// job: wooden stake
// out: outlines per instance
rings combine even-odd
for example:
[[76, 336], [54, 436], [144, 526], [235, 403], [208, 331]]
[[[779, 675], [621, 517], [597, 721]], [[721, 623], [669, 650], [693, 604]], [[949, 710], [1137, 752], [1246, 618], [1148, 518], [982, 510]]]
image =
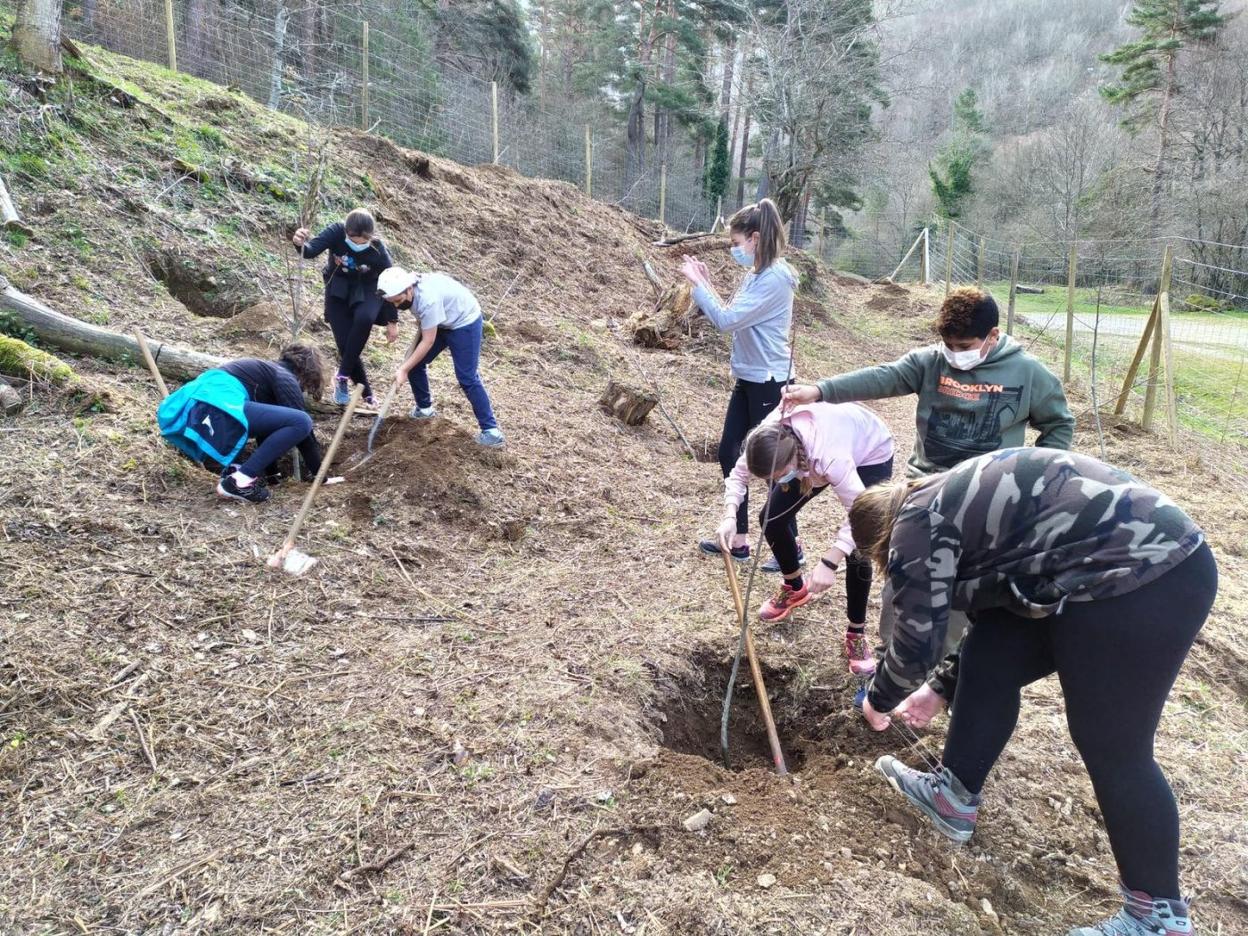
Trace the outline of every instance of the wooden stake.
[[162, 400], [169, 396], [169, 391], [152, 355], [144, 334], [136, 325], [133, 332], [142, 355], [158, 387]]
[[1013, 253], [1011, 261], [1010, 284], [1008, 298], [1006, 335], [1013, 335], [1019, 269], [1021, 258], [1021, 248], [1016, 248]]
[[979, 239], [977, 266], [977, 277], [976, 284], [977, 288], [982, 288], [985, 267], [986, 239], [982, 234]]
[[361, 129], [367, 131], [370, 126], [369, 113], [370, 109], [369, 92], [369, 21], [362, 21], [362, 54], [361, 77]]
[[745, 647], [756, 694], [766, 729], [776, 771], [781, 776], [787, 776], [788, 773], [773, 717], [763, 675], [746, 621], [744, 604], [733, 559], [726, 550], [721, 552], [734, 602], [739, 626], [745, 627]]
[[925, 227], [922, 233], [923, 243], [920, 258], [920, 282], [926, 286], [930, 281], [930, 227]]
[[318, 472], [306, 495], [300, 510], [292, 524], [281, 548], [268, 560], [271, 566], [280, 566], [286, 555], [293, 548], [297, 536], [310, 511], [316, 495], [325, 480], [338, 448], [363, 393], [363, 385], [357, 385], [351, 395], [329, 447], [325, 454]]
[[819, 224], [816, 237], [816, 253], [819, 259], [824, 259], [824, 242], [826, 226], [826, 208], [821, 206], [819, 217]]
[[496, 81], [491, 81], [492, 132], [493, 163], [498, 164], [500, 157], [500, 142], [499, 119], [498, 96], [498, 86]]
[[1172, 446], [1177, 445], [1177, 412], [1170, 324], [1170, 295], [1172, 276], [1173, 250], [1172, 245], [1167, 245], [1163, 261], [1162, 281], [1158, 301], [1159, 314], [1158, 323], [1159, 332], [1158, 337], [1163, 349], [1168, 437]]
[[1067, 313], [1063, 385], [1068, 385], [1071, 379], [1073, 346], [1074, 338], [1074, 313], [1077, 267], [1077, 242], [1072, 242], [1069, 250], [1068, 267]]
[[585, 192], [588, 197], [592, 197], [592, 176], [593, 172], [592, 131], [590, 125], [585, 125]]
[[896, 277], [910, 257], [920, 245], [923, 240], [923, 235], [921, 232], [892, 273], [887, 279], [891, 281], [896, 281]]
[[665, 224], [666, 193], [667, 189], [667, 163], [662, 162], [660, 169], [659, 213], [658, 218], [661, 224]]
[[1138, 370], [1150, 341], [1159, 315], [1159, 295], [1154, 304], [1139, 343], [1125, 377], [1123, 387], [1114, 410], [1115, 415], [1122, 415], [1125, 410]]
[[172, 0], [164, 0], [164, 9], [167, 43], [167, 63], [170, 70], [177, 71], [176, 40], [173, 6]]
[[950, 291], [952, 277], [953, 273], [955, 236], [955, 230], [956, 224], [950, 218], [947, 242], [946, 264], [945, 277], [945, 287], [944, 291], [946, 298]]

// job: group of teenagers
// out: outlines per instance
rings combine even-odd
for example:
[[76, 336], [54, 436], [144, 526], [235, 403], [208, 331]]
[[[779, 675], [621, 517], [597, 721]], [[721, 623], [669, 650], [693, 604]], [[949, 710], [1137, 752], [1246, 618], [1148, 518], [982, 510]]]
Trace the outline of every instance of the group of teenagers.
[[[1171, 499], [1119, 469], [1070, 450], [1076, 425], [1058, 378], [999, 327], [999, 309], [989, 293], [970, 287], [948, 293], [935, 323], [938, 340], [892, 361], [810, 383], [792, 381], [792, 318], [797, 276], [783, 259], [787, 241], [776, 205], [765, 199], [730, 218], [731, 255], [746, 273], [727, 304], [715, 293], [706, 264], [686, 255], [681, 269], [705, 318], [732, 337], [730, 395], [718, 452], [724, 480], [723, 513], [716, 535], [697, 544], [702, 551], [750, 561], [748, 488], [751, 478], [766, 481], [767, 497], [758, 519], [772, 556], [761, 568], [781, 574], [781, 584], [757, 612], [764, 623], [784, 619], [845, 576], [846, 664], [864, 683], [860, 706], [870, 728], [883, 732], [893, 719], [922, 728], [947, 705], [951, 716], [939, 766], [918, 771], [887, 755], [875, 763], [888, 782], [953, 842], [967, 842], [974, 833], [985, 782], [1017, 725], [1023, 687], [1057, 673], [1071, 737], [1088, 770], [1118, 870], [1125, 905], [1111, 918], [1072, 929], [1067, 936], [1170, 936], [1193, 933], [1188, 903], [1178, 885], [1179, 817], [1172, 790], [1154, 758], [1155, 735], [1167, 696], [1217, 594], [1217, 567], [1203, 532]], [[830, 488], [848, 517], [820, 555], [808, 564], [796, 522], [801, 508]], [[861, 402], [916, 396], [915, 440], [904, 478], [894, 480], [894, 440], [886, 424]], [[865, 632], [873, 569], [883, 576], [878, 646], [872, 649]], [[1038, 435], [1025, 447], [1028, 427]]]
[[[1120, 470], [1070, 450], [1075, 425], [1059, 380], [999, 327], [999, 309], [989, 293], [970, 288], [951, 291], [938, 312], [936, 341], [894, 361], [809, 383], [793, 383], [791, 340], [796, 274], [785, 261], [786, 235], [776, 205], [766, 199], [737, 211], [728, 222], [732, 256], [745, 275], [728, 303], [718, 297], [705, 262], [686, 256], [681, 267], [699, 309], [714, 327], [731, 335], [732, 388], [719, 447], [725, 506], [716, 535], [698, 543], [702, 551], [750, 561], [748, 482], [765, 479], [768, 493], [759, 520], [781, 585], [757, 612], [765, 623], [782, 620], [845, 577], [847, 667], [864, 681], [861, 710], [871, 728], [882, 732], [894, 718], [921, 728], [948, 705], [951, 716], [940, 766], [918, 771], [887, 755], [875, 764], [890, 784], [956, 843], [973, 836], [985, 781], [1017, 726], [1021, 688], [1056, 672], [1064, 696], [1069, 730], [1090, 776], [1120, 876], [1126, 905], [1111, 919], [1071, 930], [1070, 936], [1169, 936], [1193, 932], [1178, 877], [1179, 819], [1173, 794], [1153, 755], [1154, 737], [1167, 696], [1217, 593], [1217, 566], [1200, 528], [1167, 497]], [[478, 372], [482, 335], [481, 307], [468, 289], [445, 273], [415, 274], [393, 265], [368, 213], [358, 210], [316, 235], [295, 231], [293, 244], [306, 258], [325, 253], [325, 311], [340, 357], [332, 383], [335, 402], [347, 403], [352, 381], [374, 402], [361, 355], [374, 326], [396, 341], [398, 311], [412, 309], [420, 320], [420, 340], [394, 376], [412, 387], [415, 419], [434, 417], [426, 366], [446, 349], [480, 426], [480, 445], [504, 443]], [[242, 438], [257, 441], [251, 456], [236, 465], [225, 452], [218, 494], [253, 501], [268, 499], [265, 481], [284, 452], [297, 447], [311, 473], [322, 460], [303, 395], [320, 398], [325, 382], [320, 354], [306, 345], [286, 347], [278, 361], [239, 359], [199, 379], [231, 386]], [[808, 564], [796, 521], [801, 508], [831, 488], [848, 515], [817, 560]], [[894, 439], [886, 424], [861, 401], [916, 396], [916, 435], [904, 479], [894, 479]], [[874, 568], [883, 575], [878, 645], [873, 650], [865, 631]], [[176, 405], [188, 427], [197, 424], [192, 393]], [[1028, 426], [1038, 433], [1032, 447], [1023, 446]]]
[[[399, 312], [410, 310], [416, 318], [420, 335], [393, 375], [396, 385], [409, 384], [414, 400], [410, 418], [427, 421], [436, 417], [427, 368], [444, 350], [451, 355], [454, 373], [479, 425], [476, 443], [495, 449], [506, 442], [478, 370], [485, 322], [479, 301], [464, 284], [443, 272], [416, 273], [394, 264], [384, 242], [377, 235], [375, 218], [365, 209], [355, 209], [314, 236], [301, 227], [292, 234], [293, 248], [305, 259], [328, 255], [322, 271], [325, 318], [337, 347], [338, 365], [331, 382], [333, 402], [346, 406], [354, 382], [365, 406], [376, 407], [377, 399], [361, 356], [375, 327], [384, 327], [388, 344], [399, 340]], [[319, 400], [324, 392], [326, 364], [320, 350], [306, 343], [286, 346], [276, 361], [248, 358], [232, 361], [205, 373], [162, 403], [160, 422], [166, 438], [197, 461], [214, 460], [224, 467], [216, 487], [219, 496], [258, 504], [270, 499], [269, 486], [282, 478], [278, 465], [284, 455], [296, 448], [311, 479], [321, 467], [322, 455], [304, 397]], [[239, 462], [249, 439], [256, 443]]]

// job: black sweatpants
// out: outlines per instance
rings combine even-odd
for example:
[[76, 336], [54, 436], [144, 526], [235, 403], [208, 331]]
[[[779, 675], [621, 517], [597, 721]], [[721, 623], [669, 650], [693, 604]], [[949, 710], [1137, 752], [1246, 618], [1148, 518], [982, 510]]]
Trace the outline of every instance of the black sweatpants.
[[1164, 704], [1187, 653], [1211, 609], [1217, 590], [1217, 566], [1207, 544], [1165, 575], [1123, 596], [1097, 601], [1068, 603], [1060, 615], [1038, 620], [1021, 617], [1002, 609], [978, 610], [965, 642], [943, 763], [972, 793], [978, 793], [1016, 726], [1021, 688], [1056, 671], [1062, 688], [1070, 733], [1089, 773], [1124, 886], [1157, 897], [1178, 899], [1179, 818], [1173, 794], [1153, 755], [1154, 738]]
[[[718, 451], [720, 465], [724, 478], [729, 475], [741, 454], [746, 437], [780, 402], [783, 383], [773, 380], [762, 383], [738, 379], [734, 386], [726, 413]], [[737, 534], [748, 533], [748, 491], [737, 511]], [[796, 523], [792, 532], [796, 537]]]
[[[802, 507], [830, 486], [813, 487], [808, 494], [802, 495], [800, 482], [796, 480], [785, 484], [771, 486], [767, 505], [759, 516], [760, 526], [769, 517], [764, 534], [783, 574], [787, 576], [799, 571], [800, 566], [794, 519]], [[870, 562], [855, 549], [845, 560], [845, 582], [847, 601], [847, 617], [851, 624], [864, 625], [872, 578], [872, 567]], [[864, 487], [870, 487], [891, 479], [893, 471], [893, 460], [891, 456], [886, 462], [874, 465], [858, 466], [856, 471]]]
[[325, 317], [332, 331], [340, 360], [337, 375], [347, 377], [365, 388], [366, 395], [372, 391], [361, 360], [361, 356], [380, 312], [380, 298], [367, 298], [352, 305], [345, 300], [334, 298], [327, 295], [325, 299]]

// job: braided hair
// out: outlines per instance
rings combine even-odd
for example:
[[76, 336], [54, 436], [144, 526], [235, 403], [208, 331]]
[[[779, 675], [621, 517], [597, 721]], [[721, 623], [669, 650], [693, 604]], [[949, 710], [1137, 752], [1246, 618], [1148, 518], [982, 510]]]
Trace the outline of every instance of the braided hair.
[[814, 480], [811, 476], [809, 457], [802, 442], [790, 425], [783, 422], [761, 424], [751, 432], [744, 443], [747, 466], [750, 472], [757, 477], [768, 478], [774, 467], [781, 467], [793, 463], [797, 471], [803, 475], [800, 479], [800, 489], [803, 496], [808, 495], [814, 486]]

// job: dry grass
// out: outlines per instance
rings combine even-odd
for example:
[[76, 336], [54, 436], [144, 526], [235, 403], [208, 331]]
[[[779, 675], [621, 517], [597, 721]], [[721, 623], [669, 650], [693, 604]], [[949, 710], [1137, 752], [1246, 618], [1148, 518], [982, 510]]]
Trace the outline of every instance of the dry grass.
[[[996, 931], [981, 902], [989, 900], [1004, 932], [1033, 936], [1057, 932], [1115, 904], [1113, 864], [1051, 680], [1030, 691], [1019, 732], [993, 778], [975, 846], [954, 851], [905, 813], [869, 768], [878, 753], [905, 748], [898, 735], [872, 736], [852, 710], [837, 651], [840, 594], [807, 607], [794, 622], [759, 635], [787, 745], [802, 765], [791, 783], [750, 758], [748, 691], [737, 711], [741, 772], [659, 746], [663, 734], [711, 732], [714, 705], [674, 705], [712, 697], [735, 632], [721, 567], [691, 548], [719, 514], [718, 470], [690, 459], [662, 420], [631, 430], [609, 421], [595, 403], [609, 376], [637, 379], [631, 353], [608, 326], [653, 301], [637, 249], [670, 281], [677, 259], [649, 246], [655, 226], [580, 197], [571, 187], [417, 158], [355, 134], [337, 136], [332, 177], [371, 176], [385, 235], [404, 259], [424, 255], [475, 286], [499, 327], [481, 367], [511, 444], [500, 454], [473, 445], [471, 415], [444, 362], [432, 369], [442, 419], [427, 426], [392, 417], [377, 457], [321, 497], [302, 544], [323, 562], [299, 580], [263, 567], [298, 507], [301, 489], [282, 486], [264, 509], [217, 503], [209, 476], [185, 467], [152, 433], [153, 394], [140, 370], [91, 373], [115, 402], [110, 412], [76, 419], [43, 394], [22, 417], [0, 423], [0, 567], [3, 577], [0, 667], [1, 922], [9, 933], [336, 933], [523, 932], [954, 934]], [[1223, 571], [1222, 595], [1167, 709], [1158, 752], [1178, 792], [1185, 823], [1184, 875], [1207, 933], [1248, 928], [1245, 744], [1248, 740], [1245, 517], [1241, 490], [1216, 471], [1129, 429], [1108, 429], [1109, 457], [1175, 496], [1209, 531]], [[898, 354], [922, 333], [934, 300], [920, 291], [844, 285], [823, 274], [800, 303], [798, 374], [813, 377]], [[715, 439], [728, 390], [725, 341], [703, 331], [678, 350], [641, 352], [666, 404], [691, 440]], [[234, 355], [267, 348], [262, 331], [197, 322], [117, 257], [98, 270], [117, 327], [154, 320], [166, 337]], [[10, 258], [47, 299], [69, 308], [72, 285], [55, 279], [64, 244]], [[806, 537], [816, 542], [839, 522], [837, 505], [823, 498], [802, 515]], [[908, 446], [913, 404], [898, 400], [879, 409]], [[198, 106], [185, 87], [151, 89], [169, 111]], [[719, 244], [698, 243], [726, 290], [732, 274]], [[84, 177], [106, 229], [112, 207], [100, 178]], [[705, 806], [716, 814], [706, 832], [685, 833], [679, 820]], [[189, 251], [195, 238], [170, 220], [164, 240]], [[196, 202], [188, 217], [212, 221], [231, 207]], [[375, 371], [383, 375], [399, 351], [374, 344]], [[346, 459], [361, 448], [369, 422], [356, 421]], [[199, 246], [213, 262], [229, 263], [230, 245]], [[1092, 451], [1096, 439], [1081, 426], [1077, 444]]]

